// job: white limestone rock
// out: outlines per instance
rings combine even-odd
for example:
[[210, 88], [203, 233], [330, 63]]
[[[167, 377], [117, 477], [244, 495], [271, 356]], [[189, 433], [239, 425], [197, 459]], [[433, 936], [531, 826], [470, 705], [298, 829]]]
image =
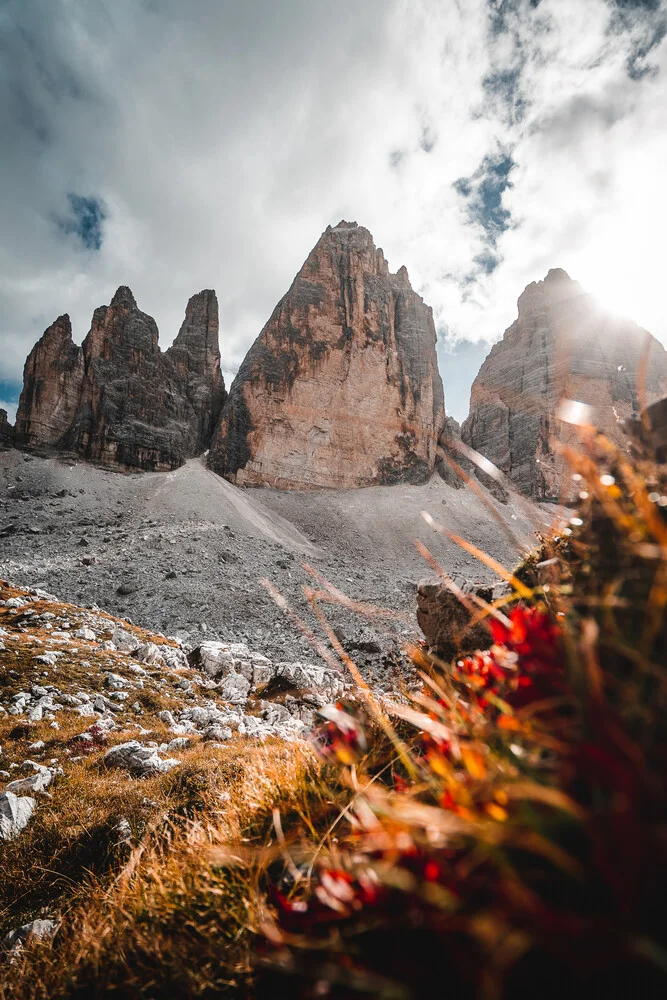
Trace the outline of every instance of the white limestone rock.
[[143, 744], [136, 740], [132, 740], [109, 749], [104, 756], [104, 763], [109, 767], [117, 767], [125, 770], [135, 777], [143, 777], [161, 773], [165, 773], [182, 762], [174, 758], [160, 759], [157, 746], [151, 747]]
[[36, 800], [28, 796], [18, 796], [11, 791], [5, 790], [0, 796], [0, 839], [8, 841], [17, 838], [28, 823], [36, 807]]

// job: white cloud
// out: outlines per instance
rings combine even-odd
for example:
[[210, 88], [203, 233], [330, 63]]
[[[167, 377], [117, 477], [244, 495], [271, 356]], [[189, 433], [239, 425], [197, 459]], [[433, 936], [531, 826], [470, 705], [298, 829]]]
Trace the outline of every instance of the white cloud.
[[[0, 12], [1, 53], [9, 82], [0, 105], [3, 145], [0, 179], [3, 226], [0, 238], [1, 381], [19, 378], [26, 352], [57, 314], [69, 311], [78, 340], [86, 334], [93, 308], [109, 300], [118, 283], [130, 284], [141, 307], [156, 317], [164, 347], [176, 335], [188, 297], [203, 287], [216, 287], [221, 305], [221, 345], [225, 370], [233, 372], [325, 225], [350, 217], [370, 227], [395, 270], [403, 263], [451, 339], [496, 340], [514, 317], [516, 299], [526, 284], [559, 265], [667, 340], [667, 322], [660, 307], [661, 239], [667, 219], [663, 189], [667, 154], [666, 46], [657, 44], [647, 57], [660, 71], [632, 80], [626, 68], [662, 12], [623, 7], [623, 24], [610, 32], [613, 0], [543, 0], [536, 8], [526, 0], [337, 0], [260, 0], [165, 2], [57, 0], [9, 1]], [[503, 201], [513, 224], [496, 242], [501, 264], [487, 277], [473, 263], [486, 246], [483, 227], [472, 223], [464, 201], [452, 186], [500, 149], [509, 150], [515, 163]], [[69, 192], [102, 199], [108, 213], [100, 252], [88, 251], [54, 223], [67, 212]], [[456, 368], [457, 416], [462, 416], [460, 365]], [[442, 372], [447, 387], [449, 361], [442, 351]]]

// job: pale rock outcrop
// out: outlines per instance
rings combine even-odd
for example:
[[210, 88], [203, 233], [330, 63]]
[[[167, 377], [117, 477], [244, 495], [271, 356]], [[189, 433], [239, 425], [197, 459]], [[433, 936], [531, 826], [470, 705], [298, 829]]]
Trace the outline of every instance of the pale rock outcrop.
[[219, 678], [238, 673], [255, 687], [261, 686], [273, 676], [273, 668], [270, 660], [261, 654], [253, 652], [243, 643], [226, 643], [215, 641], [207, 641], [197, 646], [186, 658], [191, 666], [202, 671], [212, 678]]
[[8, 783], [5, 787], [4, 792], [10, 792], [17, 796], [26, 795], [32, 796], [37, 793], [45, 791], [51, 783], [55, 775], [55, 771], [45, 766], [37, 764], [33, 762], [27, 762], [34, 768], [34, 773], [25, 778], [17, 779]]
[[190, 665], [220, 682], [220, 691], [223, 698], [235, 704], [243, 704], [251, 690], [264, 693], [272, 688], [289, 692], [318, 706], [334, 701], [344, 694], [346, 687], [343, 675], [328, 667], [298, 662], [273, 662], [261, 654], [253, 652], [243, 643], [226, 643], [215, 641], [206, 641], [188, 653], [188, 661]]
[[112, 641], [117, 650], [126, 653], [133, 653], [142, 645], [139, 639], [129, 631], [121, 628], [115, 628], [112, 633]]
[[426, 481], [434, 469], [438, 440], [444, 421], [444, 396], [436, 358], [436, 338], [432, 311], [412, 289], [405, 267], [393, 275], [368, 230], [350, 222], [327, 228], [250, 350], [236, 376], [211, 446], [210, 466], [236, 484], [271, 485], [284, 488], [355, 487], [386, 483]]
[[631, 321], [608, 314], [564, 270], [551, 270], [543, 281], [529, 285], [518, 300], [518, 318], [491, 350], [472, 386], [470, 414], [462, 429], [462, 440], [494, 463], [520, 492], [537, 499], [568, 499], [571, 493], [569, 465], [553, 448], [553, 438], [576, 448], [579, 441], [577, 427], [560, 418], [563, 399], [588, 404], [588, 420], [619, 446], [627, 448], [627, 439], [621, 422], [637, 413], [642, 403], [638, 383], [643, 350], [648, 350], [645, 371], [645, 395], [647, 403], [667, 393], [667, 354], [659, 342]]
[[165, 666], [165, 662], [162, 656], [162, 652], [160, 647], [154, 643], [149, 642], [143, 644], [136, 649], [133, 655], [139, 662], [153, 666]]
[[125, 743], [117, 745], [106, 752], [104, 756], [104, 762], [107, 767], [116, 767], [127, 771], [134, 777], [144, 777], [167, 772], [181, 763], [178, 759], [172, 758], [160, 759], [157, 747], [151, 747], [143, 744], [136, 740], [131, 740]]
[[2, 940], [2, 947], [9, 951], [20, 951], [24, 945], [33, 940], [49, 941], [55, 936], [60, 923], [54, 919], [36, 919], [8, 932]]
[[28, 824], [36, 806], [36, 800], [29, 796], [17, 796], [13, 791], [4, 791], [0, 796], [0, 840], [12, 840], [19, 836]]

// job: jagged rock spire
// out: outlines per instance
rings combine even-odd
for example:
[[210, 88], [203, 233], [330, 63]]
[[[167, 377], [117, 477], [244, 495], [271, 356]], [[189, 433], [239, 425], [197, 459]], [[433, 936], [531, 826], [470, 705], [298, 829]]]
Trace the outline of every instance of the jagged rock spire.
[[208, 447], [212, 427], [217, 419], [224, 396], [218, 341], [217, 299], [211, 290], [190, 299], [186, 318], [172, 350], [163, 355], [158, 346], [158, 330], [154, 320], [139, 309], [130, 288], [121, 285], [108, 305], [95, 310], [90, 330], [80, 348], [73, 343], [69, 317], [63, 315], [46, 331], [27, 359], [16, 427], [16, 443], [23, 447], [73, 453], [103, 465], [149, 469], [173, 468]]

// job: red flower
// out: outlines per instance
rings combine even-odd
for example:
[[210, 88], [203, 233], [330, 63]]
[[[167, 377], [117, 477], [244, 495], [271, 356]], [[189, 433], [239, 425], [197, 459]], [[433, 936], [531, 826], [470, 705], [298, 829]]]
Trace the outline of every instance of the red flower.
[[553, 666], [561, 661], [561, 635], [559, 627], [547, 612], [539, 608], [516, 605], [509, 615], [509, 626], [497, 619], [491, 619], [490, 626], [495, 643], [518, 655], [520, 668], [543, 666]]

